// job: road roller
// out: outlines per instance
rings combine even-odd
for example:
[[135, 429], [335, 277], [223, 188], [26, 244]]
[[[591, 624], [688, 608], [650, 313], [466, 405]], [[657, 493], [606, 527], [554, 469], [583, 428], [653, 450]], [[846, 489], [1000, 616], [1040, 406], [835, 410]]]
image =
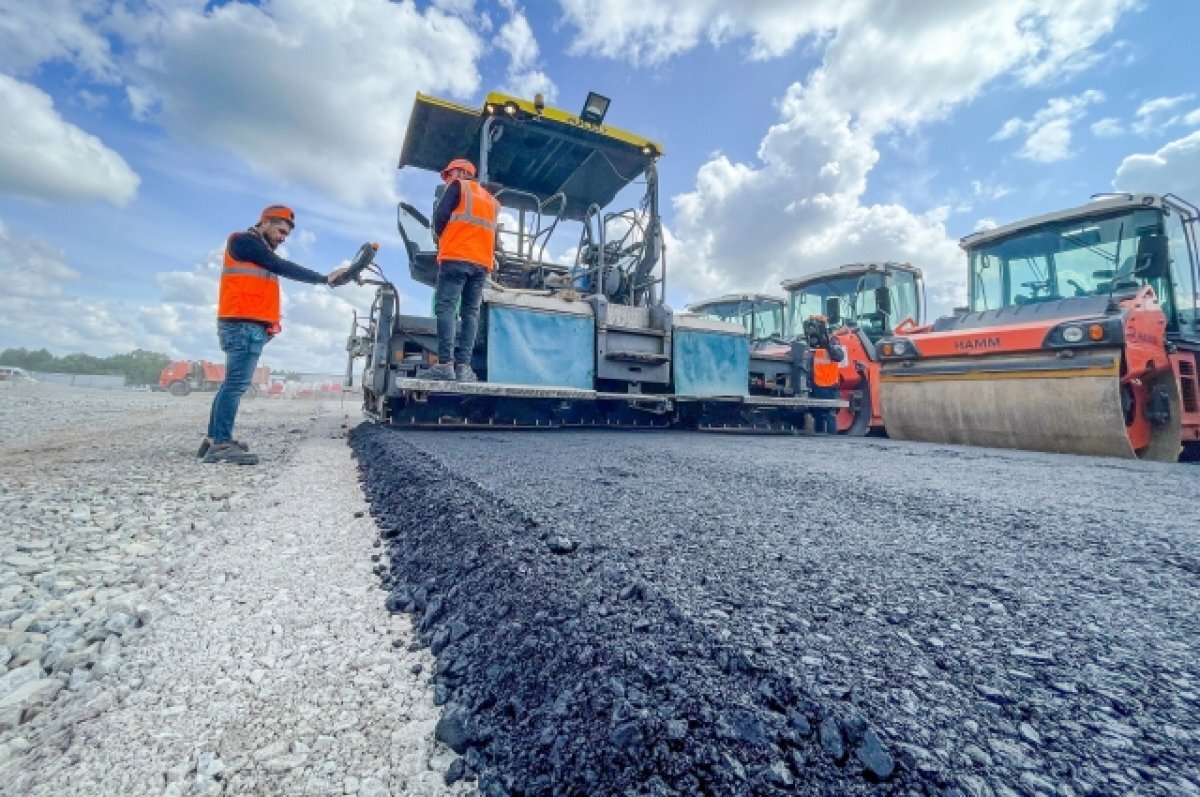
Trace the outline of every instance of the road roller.
[[781, 285], [788, 294], [788, 334], [799, 335], [803, 320], [815, 315], [824, 315], [835, 339], [847, 354], [840, 366], [839, 393], [848, 405], [838, 410], [836, 422], [839, 433], [852, 436], [885, 434], [879, 390], [880, 362], [878, 345], [882, 338], [899, 330], [919, 330], [924, 322], [924, 284], [921, 270], [909, 263], [884, 261], [853, 263], [787, 280]]
[[1197, 207], [1173, 194], [1097, 194], [1088, 204], [974, 233], [961, 240], [968, 266], [968, 305], [924, 328], [885, 337], [880, 343], [882, 408], [888, 436], [900, 439], [1172, 462], [1200, 457], [1200, 392], [1196, 383], [1200, 356], [1200, 274], [1197, 267]]

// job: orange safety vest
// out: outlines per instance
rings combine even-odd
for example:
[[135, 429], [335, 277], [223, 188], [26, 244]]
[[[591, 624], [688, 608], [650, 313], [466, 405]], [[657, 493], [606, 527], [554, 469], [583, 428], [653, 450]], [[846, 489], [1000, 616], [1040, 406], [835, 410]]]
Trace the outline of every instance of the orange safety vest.
[[218, 318], [227, 319], [242, 319], [260, 321], [266, 324], [279, 324], [281, 319], [279, 279], [277, 275], [254, 263], [235, 260], [230, 253], [229, 246], [235, 236], [244, 233], [233, 233], [227, 241], [219, 289]]
[[493, 259], [499, 202], [485, 189], [474, 180], [460, 180], [460, 200], [439, 238], [438, 263], [448, 260], [465, 261], [479, 265], [489, 272], [493, 269]]
[[839, 367], [837, 363], [831, 360], [826, 350], [822, 348], [814, 349], [813, 358], [813, 372], [812, 376], [814, 385], [818, 387], [834, 387], [838, 385], [839, 379]]

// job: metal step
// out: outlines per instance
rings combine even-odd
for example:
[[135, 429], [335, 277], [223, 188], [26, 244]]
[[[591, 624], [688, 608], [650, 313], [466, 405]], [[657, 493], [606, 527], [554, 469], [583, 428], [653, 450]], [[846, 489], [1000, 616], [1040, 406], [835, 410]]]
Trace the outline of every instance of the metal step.
[[622, 362], [629, 362], [648, 365], [659, 365], [667, 363], [670, 359], [668, 355], [658, 353], [631, 351], [611, 351], [605, 353], [605, 359]]

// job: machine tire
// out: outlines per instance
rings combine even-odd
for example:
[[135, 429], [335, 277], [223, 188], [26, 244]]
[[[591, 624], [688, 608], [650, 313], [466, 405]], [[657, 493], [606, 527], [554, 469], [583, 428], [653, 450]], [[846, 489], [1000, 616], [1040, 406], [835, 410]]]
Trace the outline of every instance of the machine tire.
[[864, 373], [862, 384], [858, 391], [858, 407], [851, 424], [842, 434], [851, 437], [861, 437], [869, 434], [871, 421], [870, 385]]
[[169, 391], [172, 395], [179, 396], [187, 396], [190, 392], [190, 387], [184, 380], [177, 380], [169, 384]]

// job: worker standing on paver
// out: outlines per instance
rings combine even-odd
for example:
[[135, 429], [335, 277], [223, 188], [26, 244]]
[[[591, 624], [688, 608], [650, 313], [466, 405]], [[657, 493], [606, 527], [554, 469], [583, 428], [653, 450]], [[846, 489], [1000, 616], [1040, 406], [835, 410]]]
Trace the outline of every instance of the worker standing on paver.
[[[830, 334], [825, 316], [811, 316], [804, 324], [809, 351], [806, 358], [806, 369], [809, 376], [811, 397], [817, 399], [835, 399], [839, 397], [839, 386], [840, 380], [839, 365], [845, 358], [845, 350]], [[836, 415], [834, 409], [818, 407], [811, 410], [814, 427], [815, 434], [837, 434]]]
[[485, 282], [493, 267], [499, 202], [475, 180], [476, 170], [472, 163], [464, 159], [454, 159], [441, 171], [445, 189], [436, 205], [433, 216], [433, 232], [437, 241], [439, 272], [434, 296], [438, 341], [438, 363], [417, 373], [418, 378], [472, 382], [477, 379], [471, 365]]
[[281, 332], [281, 309], [280, 276], [309, 284], [334, 284], [345, 268], [323, 275], [275, 255], [276, 248], [285, 241], [295, 226], [295, 213], [284, 205], [271, 205], [264, 209], [257, 224], [245, 231], [232, 234], [227, 241], [220, 284], [217, 316], [219, 344], [226, 356], [225, 378], [213, 400], [207, 433], [198, 453], [205, 463], [230, 462], [247, 465], [257, 464], [259, 457], [232, 436], [233, 428], [241, 397], [247, 390], [265, 343]]

